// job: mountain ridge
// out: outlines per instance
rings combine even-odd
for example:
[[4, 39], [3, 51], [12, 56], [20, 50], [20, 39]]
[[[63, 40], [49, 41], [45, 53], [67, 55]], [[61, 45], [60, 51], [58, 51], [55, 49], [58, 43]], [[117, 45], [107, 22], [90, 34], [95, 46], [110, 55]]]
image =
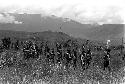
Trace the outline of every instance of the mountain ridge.
[[83, 24], [68, 18], [63, 18], [55, 16], [44, 16], [46, 17], [39, 15], [41, 14], [11, 14], [9, 15], [13, 15], [17, 21], [20, 21], [24, 23], [22, 24], [2, 24], [1, 22], [0, 27], [0, 29], [5, 30], [14, 30], [19, 31], [36, 32], [41, 32], [49, 30], [56, 31], [60, 31], [66, 33], [70, 35], [73, 35], [75, 37], [79, 37], [84, 39], [101, 40], [106, 41], [108, 39], [116, 39], [114, 40], [121, 39], [123, 36], [123, 32], [124, 24], [105, 24], [101, 25], [95, 24]]

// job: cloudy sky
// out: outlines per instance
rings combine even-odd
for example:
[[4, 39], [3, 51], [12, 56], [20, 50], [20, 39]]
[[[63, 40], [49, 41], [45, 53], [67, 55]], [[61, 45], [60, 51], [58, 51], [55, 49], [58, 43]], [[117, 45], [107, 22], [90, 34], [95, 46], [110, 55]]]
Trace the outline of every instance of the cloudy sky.
[[[13, 16], [8, 16], [10, 15], [6, 13], [19, 13], [40, 14], [43, 16], [55, 15], [61, 17], [70, 18], [74, 20], [78, 21], [82, 23], [96, 23], [96, 22], [100, 24], [107, 23], [116, 23], [114, 24], [121, 23], [125, 23], [125, 0], [1, 0], [0, 3], [0, 12], [2, 13], [3, 12], [7, 14], [4, 16], [1, 14], [0, 17], [0, 22], [7, 21], [5, 22], [13, 21], [15, 23], [21, 23], [13, 20], [15, 20]], [[9, 21], [6, 20], [8, 19]]]

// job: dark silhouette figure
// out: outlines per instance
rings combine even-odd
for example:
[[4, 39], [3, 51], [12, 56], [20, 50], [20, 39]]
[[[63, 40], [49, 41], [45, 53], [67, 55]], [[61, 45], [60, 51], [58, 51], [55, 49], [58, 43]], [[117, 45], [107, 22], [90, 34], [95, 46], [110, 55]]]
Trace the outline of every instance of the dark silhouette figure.
[[6, 37], [2, 39], [2, 44], [3, 48], [8, 50], [9, 49], [11, 44], [11, 40], [10, 37]]
[[105, 52], [103, 60], [104, 60], [104, 70], [108, 69], [109, 71], [110, 69], [110, 53], [111, 49], [107, 48], [108, 49], [105, 49], [104, 53]]
[[50, 63], [51, 63], [55, 64], [55, 60], [53, 59], [55, 59], [55, 55], [54, 48], [52, 48], [50, 52], [50, 58], [49, 59]]
[[56, 50], [57, 56], [56, 57], [57, 61], [56, 59], [57, 63], [61, 63], [63, 59], [62, 52], [62, 48], [63, 50], [62, 45], [63, 44], [56, 43], [56, 48], [57, 52]]
[[91, 50], [89, 49], [88, 48], [86, 55], [86, 63], [87, 61], [86, 65], [87, 63], [87, 69], [91, 63], [92, 58], [91, 54]]
[[88, 68], [91, 63], [92, 58], [91, 51], [89, 48], [86, 50], [84, 43], [82, 47], [82, 52], [80, 56], [81, 60], [82, 69], [84, 70]]
[[72, 53], [73, 52], [72, 58], [73, 56], [72, 60], [73, 58], [73, 66], [75, 70], [77, 67], [77, 51], [73, 49]]
[[34, 45], [31, 41], [27, 42], [26, 42], [23, 47], [24, 59], [28, 59], [27, 60], [30, 58], [38, 58], [39, 54], [38, 56], [38, 47], [35, 43]]
[[15, 44], [14, 42], [14, 48], [15, 50], [19, 50], [20, 49], [19, 46], [19, 40], [16, 40]]

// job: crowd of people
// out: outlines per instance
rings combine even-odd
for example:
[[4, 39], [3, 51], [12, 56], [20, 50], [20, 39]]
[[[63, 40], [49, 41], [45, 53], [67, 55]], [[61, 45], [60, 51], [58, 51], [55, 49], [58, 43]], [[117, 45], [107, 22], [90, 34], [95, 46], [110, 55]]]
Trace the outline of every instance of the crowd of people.
[[[51, 64], [61, 64], [67, 68], [67, 69], [71, 66], [75, 69], [77, 69], [79, 65], [79, 63], [83, 70], [88, 69], [92, 61], [93, 57], [93, 52], [89, 45], [89, 40], [88, 40], [84, 43], [81, 45], [78, 44], [77, 41], [71, 40], [73, 39], [68, 39], [67, 41], [61, 42], [54, 42], [55, 46], [53, 47], [49, 46], [47, 41], [38, 43], [32, 40], [28, 40], [24, 41], [17, 40], [14, 42], [12, 42], [10, 37], [6, 37], [2, 39], [1, 40], [0, 51], [1, 53], [5, 51], [6, 50], [12, 50], [10, 49], [17, 51], [22, 51], [23, 53], [23, 60], [27, 60], [27, 62], [30, 58], [37, 59], [42, 59], [40, 58], [45, 57], [46, 63]], [[104, 70], [108, 68], [110, 71], [110, 55], [111, 49], [109, 47], [103, 48], [100, 45], [98, 48], [97, 46], [97, 51], [103, 50], [102, 51], [104, 52], [103, 61], [104, 59], [103, 64]], [[6, 59], [8, 59], [7, 57]], [[2, 64], [1, 62], [0, 64]]]

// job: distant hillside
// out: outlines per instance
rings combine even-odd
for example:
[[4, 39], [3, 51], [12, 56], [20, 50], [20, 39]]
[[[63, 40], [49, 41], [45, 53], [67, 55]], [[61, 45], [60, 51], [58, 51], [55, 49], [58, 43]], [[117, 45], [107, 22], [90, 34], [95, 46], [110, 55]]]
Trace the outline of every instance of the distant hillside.
[[86, 24], [82, 24], [73, 20], [67, 21], [69, 22], [64, 22], [65, 20], [66, 19], [54, 16], [42, 16], [39, 14], [10, 14], [14, 16], [15, 16], [16, 20], [23, 22], [23, 24], [0, 24], [0, 29], [5, 30], [13, 30], [20, 31], [37, 32], [41, 32], [49, 30], [55, 31], [59, 30], [59, 27], [62, 26], [62, 31], [66, 33], [71, 34], [75, 37], [79, 37], [81, 38], [94, 40], [105, 41], [108, 39], [115, 40], [115, 41], [120, 40], [117, 42], [121, 43], [121, 39], [123, 35], [123, 32], [124, 24], [112, 24], [96, 25]]
[[36, 33], [32, 32], [19, 31], [7, 30], [0, 30], [0, 38], [9, 37], [17, 39], [27, 39], [25, 40], [30, 39], [32, 39], [40, 41], [43, 40], [51, 41], [56, 40], [65, 40], [71, 38], [73, 38], [68, 35], [64, 33], [60, 32], [45, 31], [43, 32], [34, 32]]

